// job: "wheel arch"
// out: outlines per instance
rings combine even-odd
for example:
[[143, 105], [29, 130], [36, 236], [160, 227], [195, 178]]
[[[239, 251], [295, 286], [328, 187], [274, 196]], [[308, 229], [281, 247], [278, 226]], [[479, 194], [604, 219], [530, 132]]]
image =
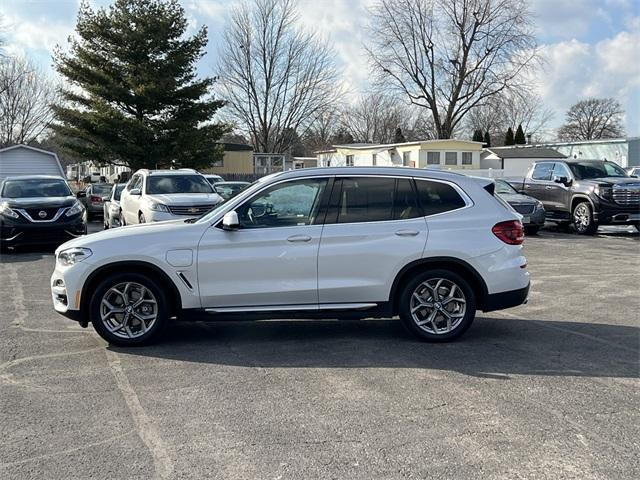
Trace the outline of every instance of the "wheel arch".
[[171, 316], [178, 314], [182, 307], [182, 301], [180, 293], [177, 287], [166, 272], [157, 266], [151, 263], [143, 261], [119, 261], [99, 267], [90, 273], [82, 288], [80, 310], [83, 312], [88, 312], [91, 296], [90, 294], [106, 276], [115, 273], [132, 273], [145, 274], [162, 287], [168, 288], [169, 309]]
[[398, 314], [398, 295], [407, 281], [416, 273], [430, 270], [441, 269], [448, 270], [459, 275], [468, 281], [476, 296], [477, 308], [481, 310], [483, 307], [488, 294], [488, 289], [486, 283], [480, 274], [468, 263], [460, 259], [452, 257], [432, 257], [416, 260], [406, 265], [399, 271], [394, 280], [390, 291], [389, 302], [393, 314]]
[[571, 201], [571, 205], [570, 214], [573, 215], [573, 212], [578, 203], [588, 202], [591, 208], [593, 213], [595, 214], [595, 206], [593, 202], [587, 195], [581, 194], [577, 194], [572, 197]]

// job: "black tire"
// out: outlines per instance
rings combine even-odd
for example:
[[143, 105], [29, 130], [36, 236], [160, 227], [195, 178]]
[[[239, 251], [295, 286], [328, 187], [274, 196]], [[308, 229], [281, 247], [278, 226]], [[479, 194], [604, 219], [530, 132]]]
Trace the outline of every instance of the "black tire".
[[[398, 309], [400, 318], [405, 328], [417, 337], [423, 340], [433, 342], [450, 342], [462, 336], [474, 321], [476, 308], [476, 300], [474, 292], [469, 283], [460, 276], [448, 270], [437, 269], [419, 273], [406, 283], [398, 296]], [[426, 328], [433, 330], [430, 326], [419, 326], [411, 313], [413, 293], [426, 282], [433, 280], [437, 284], [437, 279], [443, 279], [456, 285], [463, 292], [466, 307], [461, 320], [457, 325], [453, 326], [451, 331], [444, 333], [435, 333], [427, 331]], [[443, 314], [435, 313], [436, 323], [434, 329], [438, 329], [438, 318], [445, 322]], [[434, 302], [439, 304], [441, 300]], [[416, 313], [420, 316], [420, 310]]]
[[141, 212], [140, 212], [138, 217], [140, 225], [141, 224], [146, 223], [146, 220], [144, 214]]
[[122, 212], [120, 214], [120, 226], [125, 226], [127, 225], [125, 219], [125, 218]]
[[[135, 273], [118, 273], [110, 275], [101, 282], [94, 291], [89, 304], [90, 320], [97, 333], [110, 344], [120, 346], [140, 346], [147, 345], [157, 340], [168, 323], [169, 319], [169, 305], [168, 300], [162, 288], [153, 280], [146, 275]], [[110, 289], [124, 283], [129, 282], [141, 285], [152, 293], [156, 303], [156, 315], [155, 319], [146, 332], [132, 338], [123, 337], [110, 331], [102, 320], [101, 313], [101, 306], [103, 298]], [[138, 319], [134, 320], [139, 323]]]
[[526, 235], [535, 235], [539, 232], [540, 228], [539, 226], [527, 226], [523, 228]]
[[593, 212], [589, 202], [578, 202], [573, 209], [572, 216], [574, 228], [577, 233], [584, 235], [592, 235], [597, 232], [598, 226], [594, 221]]

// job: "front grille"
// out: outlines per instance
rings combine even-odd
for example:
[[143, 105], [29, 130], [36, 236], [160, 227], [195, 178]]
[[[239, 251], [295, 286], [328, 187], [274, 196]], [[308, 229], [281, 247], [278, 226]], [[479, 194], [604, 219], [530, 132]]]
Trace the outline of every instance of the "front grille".
[[[36, 221], [44, 221], [51, 220], [58, 213], [59, 207], [55, 207], [53, 208], [29, 208], [25, 210], [32, 219]], [[46, 216], [41, 216], [39, 212], [45, 212]]]
[[196, 216], [201, 215], [209, 211], [216, 206], [214, 204], [207, 205], [200, 205], [178, 206], [170, 206], [168, 207], [171, 213], [175, 215]]
[[513, 206], [513, 207], [516, 211], [517, 212], [521, 214], [528, 214], [533, 213], [535, 209], [535, 205], [533, 204], [516, 204], [511, 206]]
[[624, 187], [614, 187], [612, 193], [614, 201], [618, 204], [624, 206], [640, 206], [640, 184], [635, 184], [631, 185], [628, 185]]

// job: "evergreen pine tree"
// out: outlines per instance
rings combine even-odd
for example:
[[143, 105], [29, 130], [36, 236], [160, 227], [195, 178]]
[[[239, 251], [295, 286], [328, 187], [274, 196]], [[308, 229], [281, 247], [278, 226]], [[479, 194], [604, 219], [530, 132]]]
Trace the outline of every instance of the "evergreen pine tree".
[[473, 134], [472, 141], [481, 142], [483, 141], [482, 132], [480, 129], [475, 129]]
[[514, 135], [513, 131], [511, 127], [509, 127], [507, 131], [505, 136], [505, 140], [504, 144], [505, 146], [509, 146], [514, 145], [515, 141], [514, 139]]
[[524, 145], [526, 144], [526, 140], [524, 132], [521, 124], [519, 124], [514, 138], [514, 143], [517, 145]]
[[405, 136], [404, 136], [402, 131], [400, 127], [397, 127], [395, 131], [394, 138], [394, 143], [402, 143], [406, 142]]
[[488, 131], [486, 131], [484, 135], [484, 140], [483, 138], [484, 143], [484, 147], [487, 148], [491, 147], [491, 140], [490, 135]]
[[95, 11], [86, 3], [81, 4], [76, 27], [77, 36], [71, 40], [68, 52], [59, 49], [54, 56], [55, 67], [71, 86], [63, 91], [65, 103], [54, 107], [56, 121], [53, 130], [66, 140], [63, 146], [83, 157], [100, 163], [123, 162], [133, 169], [169, 166], [200, 168], [208, 166], [222, 154], [217, 142], [227, 130], [227, 126], [210, 122], [212, 117], [225, 102], [211, 98], [210, 91], [215, 78], [196, 79], [196, 63], [204, 54], [208, 32], [204, 26], [191, 37], [186, 36], [188, 23], [184, 10], [176, 0], [117, 0], [107, 9], [101, 8]]

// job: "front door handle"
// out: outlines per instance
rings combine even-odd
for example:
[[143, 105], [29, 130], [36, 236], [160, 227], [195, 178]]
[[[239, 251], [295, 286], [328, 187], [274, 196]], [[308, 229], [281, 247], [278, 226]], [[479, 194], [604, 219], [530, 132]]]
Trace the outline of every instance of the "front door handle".
[[547, 190], [551, 190], [555, 187], [551, 186], [547, 185], [549, 186], [545, 186], [545, 189]]
[[416, 236], [420, 233], [418, 231], [414, 230], [400, 230], [395, 232], [395, 235], [403, 237], [411, 237]]
[[297, 242], [309, 242], [311, 239], [311, 237], [307, 235], [295, 235], [288, 237], [286, 241], [294, 243]]

